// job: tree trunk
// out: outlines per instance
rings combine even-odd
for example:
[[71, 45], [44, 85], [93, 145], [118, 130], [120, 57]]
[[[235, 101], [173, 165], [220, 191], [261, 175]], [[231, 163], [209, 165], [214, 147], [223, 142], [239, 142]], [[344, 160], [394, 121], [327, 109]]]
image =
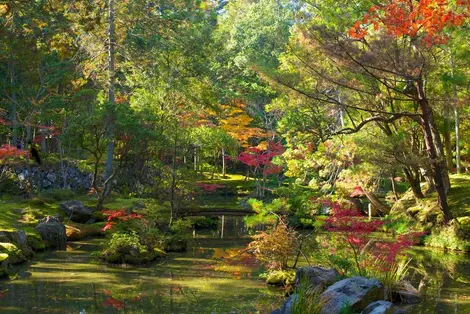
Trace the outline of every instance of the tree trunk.
[[10, 72], [11, 94], [11, 111], [12, 133], [12, 145], [16, 147], [18, 147], [17, 137], [18, 126], [17, 115], [17, 108], [16, 85], [16, 74], [14, 60], [13, 55], [10, 55]]
[[395, 176], [395, 172], [394, 172], [391, 177], [391, 181], [392, 189], [394, 195], [395, 201], [398, 201], [399, 199], [397, 191], [395, 179], [394, 180]]
[[[108, 36], [108, 84], [109, 84], [108, 89], [108, 134], [107, 134], [109, 142], [108, 142], [106, 163], [104, 179], [105, 181], [111, 176], [114, 151], [114, 130], [115, 108], [115, 64], [114, 66], [115, 58], [115, 41], [114, 34], [115, 30], [114, 19], [114, 0], [108, 0], [108, 21], [109, 25]], [[104, 194], [108, 194], [112, 184], [109, 184]]]
[[226, 174], [226, 169], [225, 154], [225, 150], [223, 147], [221, 152], [222, 154], [222, 177], [225, 178]]
[[406, 167], [402, 170], [404, 170], [405, 176], [409, 184], [415, 198], [419, 199], [423, 199], [424, 198], [424, 194], [422, 192], [420, 184], [419, 175], [419, 171], [415, 169], [415, 171]]
[[450, 128], [450, 117], [449, 108], [445, 103], [444, 106], [444, 130], [443, 134], [446, 162], [447, 169], [451, 170], [453, 168], [452, 155], [451, 139]]
[[436, 189], [438, 196], [438, 204], [444, 216], [445, 223], [447, 223], [452, 217], [447, 201], [446, 183], [448, 186], [449, 180], [448, 173], [445, 164], [445, 162], [442, 155], [438, 155], [442, 150], [442, 142], [440, 141], [440, 137], [438, 133], [436, 135], [437, 127], [436, 129], [433, 112], [425, 95], [423, 81], [421, 79], [417, 80], [418, 102], [421, 112], [421, 126], [423, 129], [427, 154], [430, 160]]
[[390, 208], [377, 198], [375, 194], [367, 190], [366, 188], [362, 187], [364, 193], [369, 201], [374, 207], [377, 210], [382, 214], [386, 215], [387, 214], [390, 212]]
[[[460, 149], [460, 121], [459, 114], [457, 106], [456, 105], [454, 109], [455, 123], [455, 129], [456, 151], [456, 172], [459, 174], [461, 171]], [[450, 62], [451, 76], [454, 77], [454, 72], [455, 66], [454, 62], [452, 48], [450, 51], [450, 59], [449, 57]], [[453, 84], [453, 95], [454, 101], [456, 104], [458, 99], [457, 92], [457, 88], [455, 84]]]

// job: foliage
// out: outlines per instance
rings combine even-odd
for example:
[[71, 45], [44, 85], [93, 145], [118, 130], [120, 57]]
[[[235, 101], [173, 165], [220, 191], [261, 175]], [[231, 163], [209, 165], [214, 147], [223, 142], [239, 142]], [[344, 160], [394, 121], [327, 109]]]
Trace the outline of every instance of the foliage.
[[290, 312], [292, 314], [297, 314], [308, 313], [317, 314], [321, 313], [324, 305], [325, 305], [325, 300], [320, 299], [321, 290], [317, 289], [318, 288], [311, 286], [313, 285], [304, 278], [300, 283], [294, 290], [291, 296], [292, 300], [292, 306]]
[[141, 243], [138, 234], [135, 232], [126, 233], [120, 232], [116, 232], [106, 244], [104, 249], [100, 254], [100, 258], [110, 263], [123, 264], [145, 264], [164, 254], [161, 249], [149, 247]]
[[273, 227], [266, 231], [260, 232], [254, 236], [248, 247], [252, 251], [256, 258], [260, 261], [270, 270], [287, 270], [289, 258], [292, 257], [295, 252], [295, 233], [283, 220], [279, 220], [276, 226]]

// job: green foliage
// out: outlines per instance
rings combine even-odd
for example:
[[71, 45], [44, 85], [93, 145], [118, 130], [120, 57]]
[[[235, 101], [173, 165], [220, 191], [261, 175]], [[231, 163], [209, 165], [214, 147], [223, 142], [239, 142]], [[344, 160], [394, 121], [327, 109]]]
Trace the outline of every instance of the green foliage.
[[164, 252], [160, 249], [146, 246], [141, 243], [139, 236], [136, 232], [125, 233], [121, 232], [116, 232], [106, 244], [104, 250], [99, 254], [100, 258], [109, 263], [124, 264], [144, 264], [164, 255]]
[[291, 296], [292, 300], [292, 306], [290, 312], [292, 314], [301, 314], [308, 313], [317, 314], [322, 313], [323, 306], [325, 305], [325, 300], [320, 299], [321, 291], [315, 287], [314, 288], [307, 279], [302, 279], [298, 287], [295, 288]]
[[279, 286], [291, 286], [294, 284], [295, 280], [295, 270], [272, 270], [262, 274], [259, 277], [265, 279], [267, 284]]

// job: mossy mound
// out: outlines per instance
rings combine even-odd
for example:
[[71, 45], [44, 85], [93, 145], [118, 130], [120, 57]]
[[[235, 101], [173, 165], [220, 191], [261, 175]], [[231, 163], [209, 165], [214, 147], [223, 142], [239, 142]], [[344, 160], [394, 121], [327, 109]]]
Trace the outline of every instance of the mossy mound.
[[32, 233], [27, 235], [27, 242], [29, 246], [34, 250], [32, 251], [42, 251], [46, 249], [46, 246], [40, 235], [36, 233]]
[[8, 263], [8, 259], [9, 255], [5, 253], [0, 253], [0, 278], [4, 278], [8, 277], [8, 273], [7, 269]]
[[266, 276], [266, 283], [272, 285], [280, 286], [293, 285], [295, 281], [295, 270], [273, 270], [275, 271], [270, 271]]
[[122, 233], [118, 232], [113, 234], [111, 238], [104, 249], [99, 255], [101, 259], [109, 263], [118, 264], [124, 264], [139, 265], [148, 263], [159, 257], [163, 257], [166, 253], [164, 251], [158, 248], [151, 248], [140, 243], [139, 236], [135, 233]]
[[[415, 199], [411, 190], [407, 191], [394, 205], [391, 210], [391, 217], [408, 221], [406, 230], [424, 230], [432, 233], [427, 237], [425, 244], [431, 246], [454, 250], [470, 251], [470, 175], [460, 175], [450, 175], [451, 186], [451, 190], [448, 195], [448, 202], [451, 213], [455, 219], [449, 225], [442, 227], [443, 223], [443, 215], [438, 206], [437, 197], [437, 193], [432, 193], [423, 199]], [[421, 188], [424, 190], [428, 187], [424, 183]]]
[[15, 244], [11, 243], [0, 242], [0, 253], [4, 253], [8, 256], [8, 260], [10, 264], [17, 264], [23, 262], [27, 260], [27, 258], [23, 253]]
[[[437, 227], [433, 230], [431, 234], [425, 240], [425, 244], [429, 246], [441, 248], [446, 249], [470, 252], [470, 242], [468, 239], [468, 231], [465, 231], [458, 219], [453, 219], [448, 225]], [[465, 225], [465, 228], [468, 228], [468, 225]]]

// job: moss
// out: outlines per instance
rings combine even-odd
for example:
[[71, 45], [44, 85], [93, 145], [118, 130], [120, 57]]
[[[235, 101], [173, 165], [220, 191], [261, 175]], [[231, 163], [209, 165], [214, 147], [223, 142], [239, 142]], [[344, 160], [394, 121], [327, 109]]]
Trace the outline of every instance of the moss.
[[112, 236], [99, 256], [103, 260], [109, 263], [120, 264], [129, 264], [136, 265], [145, 264], [155, 259], [164, 255], [164, 252], [158, 248], [150, 248], [142, 244], [141, 244], [139, 236], [134, 232], [130, 233], [125, 233], [115, 232]]
[[7, 271], [8, 262], [7, 260], [9, 256], [5, 253], [0, 253], [0, 278], [4, 278], [8, 277], [8, 269]]
[[15, 244], [9, 243], [0, 243], [0, 253], [4, 253], [8, 255], [9, 262], [12, 264], [17, 264], [27, 260], [27, 259], [22, 252]]
[[461, 225], [458, 221], [454, 220], [446, 226], [435, 228], [431, 234], [425, 240], [425, 244], [429, 246], [441, 248], [446, 249], [470, 252], [470, 241], [466, 240]]
[[271, 271], [265, 276], [266, 278], [266, 282], [267, 284], [280, 286], [293, 285], [295, 281], [295, 270], [273, 270], [275, 271]]
[[32, 251], [42, 251], [46, 249], [45, 243], [44, 242], [39, 234], [35, 233], [32, 233], [27, 235], [27, 242], [29, 246], [34, 250]]

